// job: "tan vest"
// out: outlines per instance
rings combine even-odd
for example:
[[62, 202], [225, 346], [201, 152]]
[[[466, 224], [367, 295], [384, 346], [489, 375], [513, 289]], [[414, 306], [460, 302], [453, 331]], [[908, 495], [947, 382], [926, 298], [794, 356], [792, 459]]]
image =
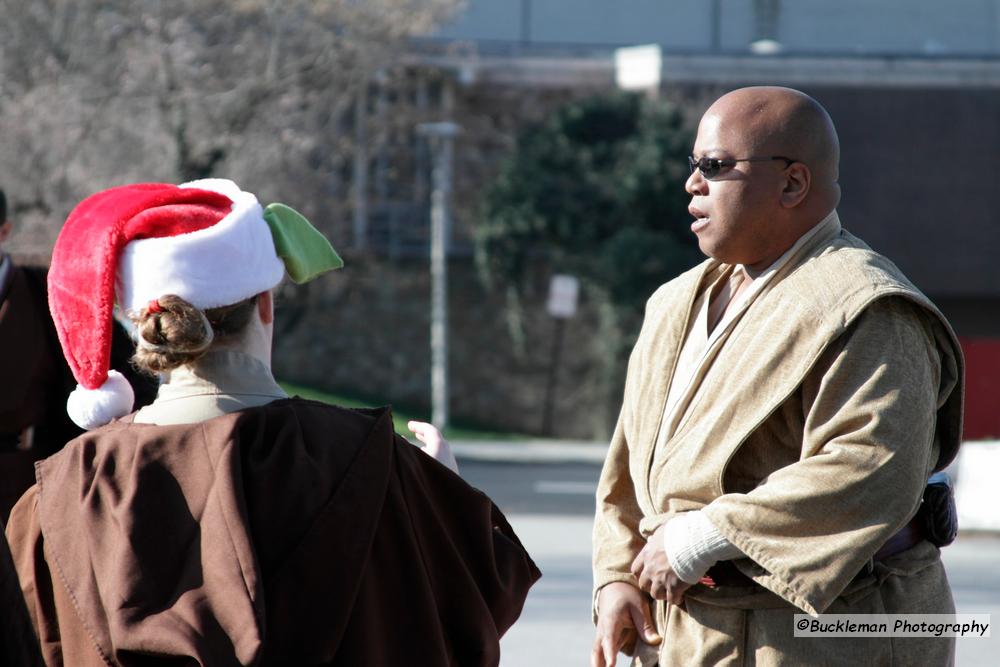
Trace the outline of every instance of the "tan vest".
[[[922, 311], [941, 359], [940, 382], [932, 400], [937, 408], [935, 433], [926, 435], [939, 452], [933, 468], [942, 468], [954, 458], [961, 438], [963, 364], [957, 339], [938, 309], [887, 260], [845, 231], [838, 229], [832, 239], [826, 234], [804, 247], [738, 320], [711, 363], [702, 368], [686, 411], [669, 438], [660, 434], [669, 384], [697, 296], [728, 267], [710, 259], [664, 286], [649, 300], [646, 319], [631, 357], [623, 407], [599, 487], [594, 539], [595, 588], [617, 580], [629, 581], [628, 565], [648, 536], [674, 513], [703, 508], [726, 537], [771, 572], [764, 572], [749, 561], [736, 561], [756, 580], [806, 611], [825, 607], [848, 583], [866, 558], [867, 542], [877, 545], [899, 527], [881, 523], [877, 508], [870, 517], [879, 528], [861, 536], [847, 535], [824, 542], [824, 549], [843, 551], [843, 558], [819, 565], [811, 561], [815, 544], [805, 531], [762, 543], [748, 526], [773, 519], [759, 511], [744, 489], [726, 488], [727, 470], [741, 448], [800, 388], [822, 355], [877, 301], [898, 296], [918, 307], [905, 318]], [[855, 543], [862, 544], [856, 554], [848, 547]], [[801, 459], [813, 454], [803, 450]]]
[[[700, 388], [674, 434], [654, 456], [668, 385], [663, 379], [671, 376], [688, 322], [675, 316], [679, 312], [689, 316], [700, 285], [711, 282], [725, 268], [712, 259], [686, 273], [652, 296], [648, 310], [662, 316], [646, 321], [631, 357], [626, 391], [632, 409], [622, 415], [625, 436], [631, 448], [632, 478], [646, 481], [638, 498], [651, 515], [659, 512], [650, 492], [653, 466], [662, 467], [672, 457], [686, 452], [687, 463], [701, 462], [696, 468], [714, 471], [704, 487], [706, 503], [724, 493], [722, 478], [725, 464], [744, 441], [795, 389], [826, 347], [842, 334], [873, 301], [890, 296], [907, 297], [940, 319], [940, 346], [951, 351], [946, 370], [955, 385], [964, 371], [960, 347], [952, 329], [938, 309], [885, 258], [869, 250], [859, 239], [844, 231], [813, 260], [794, 267], [745, 314], [701, 380]], [[938, 470], [954, 460], [961, 439], [962, 391], [953, 391], [939, 412], [939, 432], [942, 436]], [[843, 283], [855, 283], [842, 291]], [[762, 400], [745, 400], [750, 395]]]

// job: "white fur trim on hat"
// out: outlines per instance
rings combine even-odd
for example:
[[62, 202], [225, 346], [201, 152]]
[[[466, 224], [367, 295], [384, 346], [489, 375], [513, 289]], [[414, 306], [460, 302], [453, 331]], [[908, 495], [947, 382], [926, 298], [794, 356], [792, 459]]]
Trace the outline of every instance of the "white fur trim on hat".
[[152, 300], [168, 294], [180, 296], [198, 308], [204, 309], [233, 304], [275, 287], [284, 275], [284, 264], [276, 253], [272, 236], [255, 195], [242, 191], [234, 182], [223, 179], [204, 179], [179, 186], [211, 190], [225, 195], [233, 201], [232, 211], [215, 225], [193, 232], [173, 236], [134, 240], [125, 247], [119, 261], [116, 285], [119, 305], [127, 311], [140, 310]]
[[79, 385], [69, 396], [67, 402], [67, 411], [72, 421], [81, 428], [88, 430], [104, 425], [114, 419], [128, 414], [133, 410], [134, 394], [132, 387], [122, 374], [114, 370], [109, 370], [107, 379], [101, 387], [91, 390]]

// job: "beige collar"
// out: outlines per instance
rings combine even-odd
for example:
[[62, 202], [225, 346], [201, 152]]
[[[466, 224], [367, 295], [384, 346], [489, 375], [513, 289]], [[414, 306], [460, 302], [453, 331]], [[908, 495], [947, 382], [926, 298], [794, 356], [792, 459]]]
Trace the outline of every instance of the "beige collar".
[[659, 432], [662, 438], [671, 438], [685, 415], [688, 406], [698, 388], [700, 375], [713, 360], [740, 317], [765, 290], [779, 272], [797, 258], [804, 250], [825, 239], [831, 238], [840, 231], [840, 223], [836, 211], [832, 211], [797, 240], [795, 244], [766, 269], [752, 277], [744, 265], [736, 265], [729, 278], [720, 278], [733, 281], [747, 277], [751, 278], [750, 283], [735, 295], [722, 316], [712, 329], [708, 331], [711, 285], [706, 288], [687, 333], [681, 343], [678, 362], [671, 378], [664, 406], [664, 428]]
[[752, 272], [746, 265], [739, 264], [734, 267], [733, 276], [749, 278], [752, 282], [739, 292], [731, 305], [727, 308], [726, 313], [715, 327], [709, 341], [710, 344], [723, 333], [742, 310], [741, 306], [754, 300], [781, 270], [797, 256], [804, 247], [811, 246], [813, 241], [833, 237], [841, 228], [838, 214], [834, 209], [800, 237], [792, 246], [767, 268], [759, 272]]
[[755, 281], [775, 274], [796, 255], [799, 250], [814, 238], [826, 232], [831, 236], [840, 230], [839, 216], [834, 209], [801, 236], [791, 247], [769, 266], [760, 272], [756, 272], [741, 264], [736, 265], [735, 271], [743, 273]]
[[286, 394], [276, 382], [267, 366], [257, 358], [240, 351], [223, 349], [208, 352], [193, 365], [181, 367], [170, 372], [168, 380], [159, 387], [156, 400], [136, 413], [135, 422], [162, 424], [191, 423], [286, 398]]

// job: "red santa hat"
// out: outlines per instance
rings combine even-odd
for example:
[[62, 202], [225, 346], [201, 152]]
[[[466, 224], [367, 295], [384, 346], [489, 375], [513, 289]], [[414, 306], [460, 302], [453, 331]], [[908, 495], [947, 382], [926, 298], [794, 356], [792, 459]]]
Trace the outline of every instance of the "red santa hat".
[[222, 179], [208, 179], [180, 185], [158, 184], [127, 185], [102, 191], [84, 200], [70, 214], [55, 244], [48, 279], [50, 308], [65, 356], [79, 385], [68, 400], [67, 409], [73, 421], [83, 428], [93, 428], [132, 411], [133, 391], [123, 376], [109, 369], [114, 300], [126, 311], [138, 311], [154, 299], [174, 293], [201, 309], [233, 304], [275, 287], [284, 275], [284, 263], [278, 255], [269, 225], [255, 196]]

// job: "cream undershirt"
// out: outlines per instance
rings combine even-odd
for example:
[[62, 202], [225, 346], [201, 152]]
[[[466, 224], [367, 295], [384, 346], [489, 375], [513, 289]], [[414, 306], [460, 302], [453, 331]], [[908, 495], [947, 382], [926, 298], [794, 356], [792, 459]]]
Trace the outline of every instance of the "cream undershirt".
[[[668, 395], [663, 422], [667, 437], [671, 437], [683, 418], [696, 389], [693, 385], [701, 367], [711, 362], [719, 348], [718, 341], [729, 334], [737, 321], [780, 271], [805, 244], [824, 231], [840, 223], [835, 209], [812, 227], [772, 264], [756, 275], [744, 265], [735, 265], [700, 295], [694, 306], [696, 315], [682, 346]], [[700, 510], [679, 514], [666, 524], [663, 535], [663, 547], [674, 571], [682, 581], [693, 585], [718, 561], [745, 557], [744, 553], [726, 539]], [[710, 313], [724, 312], [715, 327], [710, 327]], [[710, 302], [710, 295], [719, 287], [715, 302]]]

